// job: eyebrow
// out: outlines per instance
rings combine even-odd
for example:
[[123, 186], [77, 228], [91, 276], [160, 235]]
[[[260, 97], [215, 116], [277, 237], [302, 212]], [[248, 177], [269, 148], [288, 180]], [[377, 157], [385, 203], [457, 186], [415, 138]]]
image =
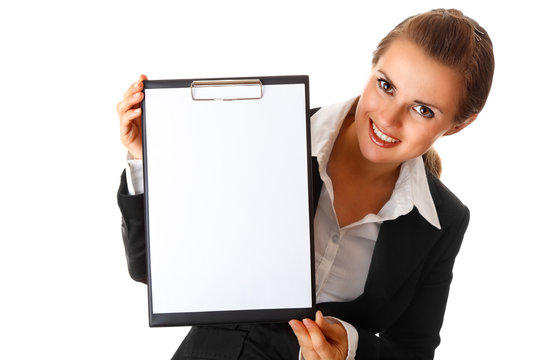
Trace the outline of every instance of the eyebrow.
[[[414, 102], [419, 104], [434, 108], [438, 110], [441, 114], [444, 114], [444, 112], [437, 106], [424, 101], [418, 100], [414, 100]], [[394, 83], [387, 74], [383, 71], [379, 69], [377, 71], [383, 75], [387, 80], [387, 81], [391, 83], [395, 90], [398, 90]]]

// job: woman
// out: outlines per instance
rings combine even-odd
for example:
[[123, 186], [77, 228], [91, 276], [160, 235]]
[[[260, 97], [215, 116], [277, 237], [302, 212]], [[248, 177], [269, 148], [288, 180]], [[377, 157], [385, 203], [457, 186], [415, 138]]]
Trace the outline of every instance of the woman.
[[[287, 324], [249, 324], [193, 327], [173, 358], [238, 359], [294, 359], [300, 353], [307, 359], [432, 359], [438, 343], [454, 264], [469, 218], [469, 211], [438, 179], [440, 168], [431, 146], [439, 137], [457, 133], [473, 122], [485, 104], [491, 85], [494, 68], [492, 44], [487, 32], [474, 21], [456, 10], [439, 9], [405, 19], [382, 40], [374, 53], [370, 77], [361, 96], [319, 110], [312, 117], [312, 148], [317, 209], [314, 221], [318, 312], [315, 320], [292, 320]], [[127, 92], [117, 108], [121, 126], [121, 139], [133, 159], [122, 177], [118, 200], [123, 216], [123, 232], [130, 274], [136, 280], [145, 282], [146, 276], [141, 170], [142, 149], [140, 125], [140, 103], [143, 99], [141, 77]]]

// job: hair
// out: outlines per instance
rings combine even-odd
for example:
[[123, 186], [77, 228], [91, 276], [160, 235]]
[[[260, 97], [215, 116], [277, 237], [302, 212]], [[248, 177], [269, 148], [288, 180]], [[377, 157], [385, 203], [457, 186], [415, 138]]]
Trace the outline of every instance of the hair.
[[[409, 17], [399, 24], [381, 40], [373, 54], [372, 65], [377, 64], [380, 58], [392, 42], [397, 39], [406, 39], [416, 44], [425, 51], [427, 55], [439, 62], [454, 69], [463, 75], [463, 89], [454, 121], [456, 125], [462, 124], [475, 114], [479, 113], [483, 109], [491, 88], [495, 64], [492, 43], [487, 31], [474, 20], [464, 15], [461, 11], [454, 9], [435, 9], [428, 12]], [[442, 168], [440, 159], [434, 149], [430, 148], [423, 157], [426, 166], [435, 176], [440, 177]]]

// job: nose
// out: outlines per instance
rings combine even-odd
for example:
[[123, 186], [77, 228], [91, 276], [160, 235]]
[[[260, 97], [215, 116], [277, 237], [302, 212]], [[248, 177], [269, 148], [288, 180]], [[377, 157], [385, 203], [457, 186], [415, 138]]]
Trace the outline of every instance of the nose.
[[403, 107], [399, 104], [392, 102], [389, 103], [385, 104], [384, 108], [380, 112], [378, 121], [380, 125], [389, 129], [400, 127], [403, 115]]

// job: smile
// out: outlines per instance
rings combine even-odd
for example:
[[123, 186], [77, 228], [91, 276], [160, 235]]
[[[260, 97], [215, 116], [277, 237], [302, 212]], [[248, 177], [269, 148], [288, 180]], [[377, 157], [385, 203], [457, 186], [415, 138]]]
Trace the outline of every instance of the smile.
[[374, 133], [382, 140], [389, 143], [395, 143], [400, 141], [400, 140], [393, 138], [385, 134], [377, 128], [374, 122], [372, 120], [371, 123]]
[[376, 145], [387, 148], [396, 146], [401, 142], [400, 140], [384, 133], [376, 126], [374, 122], [370, 118], [370, 129], [369, 134], [371, 139]]

